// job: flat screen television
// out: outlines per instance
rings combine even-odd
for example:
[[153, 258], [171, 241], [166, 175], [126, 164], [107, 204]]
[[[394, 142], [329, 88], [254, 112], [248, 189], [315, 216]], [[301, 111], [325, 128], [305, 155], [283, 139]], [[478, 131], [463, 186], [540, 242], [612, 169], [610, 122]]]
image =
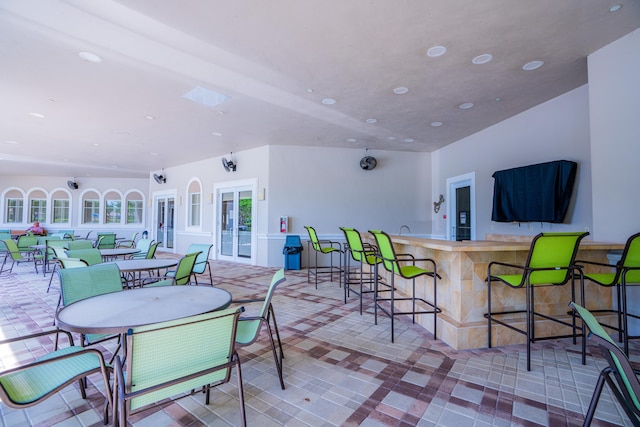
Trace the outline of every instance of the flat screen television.
[[563, 223], [573, 191], [577, 167], [577, 163], [565, 160], [554, 161], [493, 172], [494, 186], [492, 221], [501, 222], [538, 222]]

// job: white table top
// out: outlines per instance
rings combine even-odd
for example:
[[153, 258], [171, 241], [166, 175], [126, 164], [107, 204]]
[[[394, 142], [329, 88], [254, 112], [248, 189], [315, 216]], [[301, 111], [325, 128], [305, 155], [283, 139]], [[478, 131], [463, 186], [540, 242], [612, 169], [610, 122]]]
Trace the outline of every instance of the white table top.
[[59, 312], [56, 317], [56, 323], [59, 328], [72, 332], [113, 334], [118, 333], [125, 333], [129, 328], [188, 317], [228, 307], [231, 302], [231, 294], [223, 289], [206, 286], [166, 286], [161, 287], [126, 290], [97, 296], [78, 301], [63, 308]]
[[126, 260], [119, 260], [108, 262], [110, 264], [117, 264], [121, 272], [130, 272], [161, 269], [172, 267], [177, 265], [179, 261], [178, 259], [130, 259]]

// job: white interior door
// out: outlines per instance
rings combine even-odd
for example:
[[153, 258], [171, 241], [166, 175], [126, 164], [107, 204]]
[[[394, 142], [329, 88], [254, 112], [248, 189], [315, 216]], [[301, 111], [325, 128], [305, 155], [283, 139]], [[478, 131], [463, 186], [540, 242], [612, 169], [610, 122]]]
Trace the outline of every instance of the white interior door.
[[161, 244], [157, 245], [159, 250], [173, 250], [174, 246], [175, 230], [175, 195], [156, 195], [154, 205], [155, 206], [154, 213], [154, 239]]

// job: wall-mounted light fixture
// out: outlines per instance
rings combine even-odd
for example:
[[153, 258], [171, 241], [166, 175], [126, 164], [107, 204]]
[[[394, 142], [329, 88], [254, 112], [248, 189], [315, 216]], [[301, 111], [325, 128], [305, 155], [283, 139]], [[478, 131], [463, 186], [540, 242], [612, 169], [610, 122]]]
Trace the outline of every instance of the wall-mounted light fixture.
[[433, 202], [434, 208], [434, 213], [438, 213], [440, 209], [441, 204], [444, 203], [445, 200], [443, 194], [441, 194], [439, 195], [439, 199], [437, 202]]

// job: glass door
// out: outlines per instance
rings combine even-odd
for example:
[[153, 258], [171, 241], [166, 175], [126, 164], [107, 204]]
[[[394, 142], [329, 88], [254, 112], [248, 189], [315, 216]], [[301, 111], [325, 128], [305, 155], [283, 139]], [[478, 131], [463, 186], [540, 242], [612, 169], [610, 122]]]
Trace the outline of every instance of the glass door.
[[253, 241], [252, 225], [253, 211], [253, 191], [251, 187], [236, 187], [221, 189], [218, 194], [218, 243], [220, 259], [245, 263], [251, 261], [252, 257]]
[[155, 240], [159, 242], [158, 249], [164, 249], [166, 250], [174, 248], [174, 233], [175, 211], [175, 197], [171, 196], [156, 196], [155, 208]]

